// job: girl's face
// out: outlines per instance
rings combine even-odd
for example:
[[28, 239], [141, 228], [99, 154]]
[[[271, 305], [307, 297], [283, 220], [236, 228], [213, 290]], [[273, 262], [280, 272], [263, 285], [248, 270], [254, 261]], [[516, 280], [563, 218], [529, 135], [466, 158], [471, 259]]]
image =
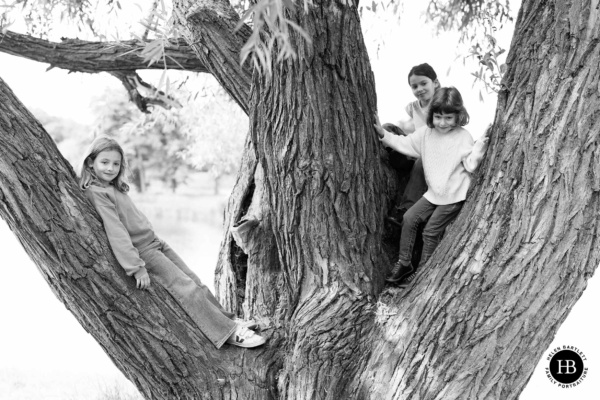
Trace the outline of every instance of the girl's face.
[[96, 176], [101, 182], [102, 184], [107, 185], [115, 179], [120, 171], [122, 159], [120, 152], [116, 150], [107, 150], [99, 153], [94, 160], [91, 166], [95, 172]]
[[454, 128], [457, 124], [457, 113], [452, 113], [446, 114], [448, 113], [433, 113], [433, 124], [436, 130], [441, 133], [447, 133]]
[[435, 91], [440, 85], [437, 79], [433, 80], [426, 76], [418, 75], [411, 75], [409, 78], [409, 84], [415, 97], [419, 100], [420, 105], [423, 107], [427, 106], [431, 100]]

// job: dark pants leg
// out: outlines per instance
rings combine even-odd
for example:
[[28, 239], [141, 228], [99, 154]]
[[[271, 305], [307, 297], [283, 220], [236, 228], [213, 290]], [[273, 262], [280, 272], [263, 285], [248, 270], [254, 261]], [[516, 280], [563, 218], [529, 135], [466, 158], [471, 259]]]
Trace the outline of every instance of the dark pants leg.
[[400, 264], [407, 265], [411, 262], [413, 249], [417, 234], [418, 229], [420, 224], [425, 222], [435, 210], [436, 206], [423, 197], [421, 197], [404, 215], [400, 242], [399, 257]]
[[409, 180], [405, 189], [404, 195], [398, 208], [408, 209], [411, 207], [424, 195], [428, 188], [426, 183], [422, 161], [420, 158], [415, 161], [410, 174]]
[[190, 270], [176, 253], [163, 241], [156, 240], [140, 252], [140, 257], [146, 262], [146, 266], [151, 278], [166, 288], [178, 302], [203, 333], [216, 347], [220, 348], [223, 344], [235, 330], [237, 326], [233, 320], [234, 314], [225, 311], [207, 287], [201, 283], [200, 279]]
[[441, 240], [445, 231], [445, 229], [456, 217], [462, 208], [464, 201], [461, 202], [445, 205], [436, 206], [436, 207], [423, 230], [423, 250], [420, 265], [424, 265], [428, 260]]

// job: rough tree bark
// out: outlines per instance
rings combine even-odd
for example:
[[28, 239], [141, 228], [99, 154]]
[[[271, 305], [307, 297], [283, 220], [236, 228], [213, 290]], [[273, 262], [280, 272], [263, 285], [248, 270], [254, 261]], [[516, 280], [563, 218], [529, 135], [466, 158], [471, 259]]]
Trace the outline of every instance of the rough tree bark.
[[369, 362], [353, 388], [352, 398], [445, 399], [517, 399], [558, 329], [581, 294], [600, 260], [598, 215], [600, 211], [600, 113], [600, 18], [597, 0], [580, 1], [523, 1], [507, 61], [508, 69], [504, 83], [505, 89], [500, 95], [491, 145], [481, 170], [482, 176], [460, 216], [410, 290], [392, 297], [379, 312], [383, 317]]
[[[98, 220], [76, 186], [72, 172], [42, 129], [0, 80], [0, 215], [7, 220], [59, 298], [147, 398], [341, 399], [516, 399], [531, 376], [533, 369], [600, 261], [598, 215], [600, 204], [599, 96], [600, 27], [598, 0], [552, 1], [524, 0], [517, 22], [490, 148], [469, 201], [436, 252], [409, 289], [380, 291], [386, 260], [381, 246], [388, 176], [380, 164], [380, 148], [372, 129], [372, 115], [376, 108], [373, 79], [361, 36], [356, 8], [347, 2], [316, 1], [308, 13], [290, 14], [314, 38], [312, 48], [294, 36], [299, 56], [276, 67], [270, 80], [231, 65], [231, 57], [241, 40], [230, 30], [236, 21], [223, 2], [204, 1], [202, 9], [193, 9], [183, 0], [174, 5], [196, 54], [217, 55], [206, 66], [251, 115], [251, 134], [232, 201], [222, 255], [220, 291], [233, 308], [242, 303], [245, 311], [268, 321], [270, 342], [259, 350], [213, 349], [165, 291], [155, 285], [149, 293], [136, 291], [112, 258]], [[220, 27], [206, 40], [208, 19]], [[236, 90], [237, 82], [248, 79], [245, 91]], [[236, 225], [235, 241], [230, 226]]]
[[170, 41], [169, 45], [165, 46], [165, 58], [164, 63], [148, 65], [140, 55], [146, 43], [135, 40], [131, 40], [115, 42], [93, 42], [76, 39], [66, 39], [60, 42], [53, 42], [14, 32], [8, 31], [4, 33], [0, 32], [0, 51], [13, 55], [49, 64], [51, 68], [65, 69], [74, 72], [96, 73], [100, 72], [131, 71], [141, 69], [164, 69], [165, 65], [170, 69], [200, 72], [208, 72], [206, 68], [194, 54], [191, 49], [183, 39]]

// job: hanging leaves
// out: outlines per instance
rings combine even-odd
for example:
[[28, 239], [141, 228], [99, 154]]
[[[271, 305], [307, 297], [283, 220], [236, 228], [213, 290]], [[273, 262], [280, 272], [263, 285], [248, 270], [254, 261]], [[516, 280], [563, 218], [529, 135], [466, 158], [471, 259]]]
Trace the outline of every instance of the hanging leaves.
[[[242, 16], [238, 24], [237, 29], [241, 27], [247, 19], [252, 18], [253, 31], [251, 36], [241, 50], [240, 58], [242, 65], [250, 56], [256, 68], [268, 76], [271, 74], [273, 65], [272, 52], [277, 48], [277, 62], [290, 58], [295, 58], [297, 55], [290, 36], [293, 31], [298, 34], [309, 43], [313, 43], [307, 32], [296, 23], [285, 16], [293, 12], [296, 6], [292, 0], [260, 0], [246, 11]], [[308, 8], [311, 4], [309, 0], [304, 0], [304, 10], [308, 13]]]

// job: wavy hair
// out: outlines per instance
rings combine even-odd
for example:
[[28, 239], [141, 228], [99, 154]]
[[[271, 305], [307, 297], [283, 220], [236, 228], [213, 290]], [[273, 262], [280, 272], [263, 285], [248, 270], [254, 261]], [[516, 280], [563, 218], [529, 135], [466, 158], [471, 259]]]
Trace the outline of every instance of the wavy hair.
[[457, 126], [464, 126], [468, 124], [470, 117], [464, 106], [461, 94], [455, 87], [443, 87], [436, 90], [431, 101], [429, 110], [426, 122], [428, 127], [434, 128], [433, 121], [433, 113], [441, 114], [442, 113], [449, 114], [453, 113], [457, 115]]
[[106, 151], [118, 151], [122, 157], [120, 169], [116, 177], [112, 180], [111, 184], [115, 186], [116, 189], [123, 193], [129, 192], [129, 186], [126, 181], [125, 172], [127, 169], [127, 161], [123, 149], [116, 140], [106, 136], [100, 136], [95, 138], [86, 151], [79, 166], [79, 185], [81, 189], [85, 190], [92, 184], [99, 181], [94, 172], [92, 165], [99, 153]]

